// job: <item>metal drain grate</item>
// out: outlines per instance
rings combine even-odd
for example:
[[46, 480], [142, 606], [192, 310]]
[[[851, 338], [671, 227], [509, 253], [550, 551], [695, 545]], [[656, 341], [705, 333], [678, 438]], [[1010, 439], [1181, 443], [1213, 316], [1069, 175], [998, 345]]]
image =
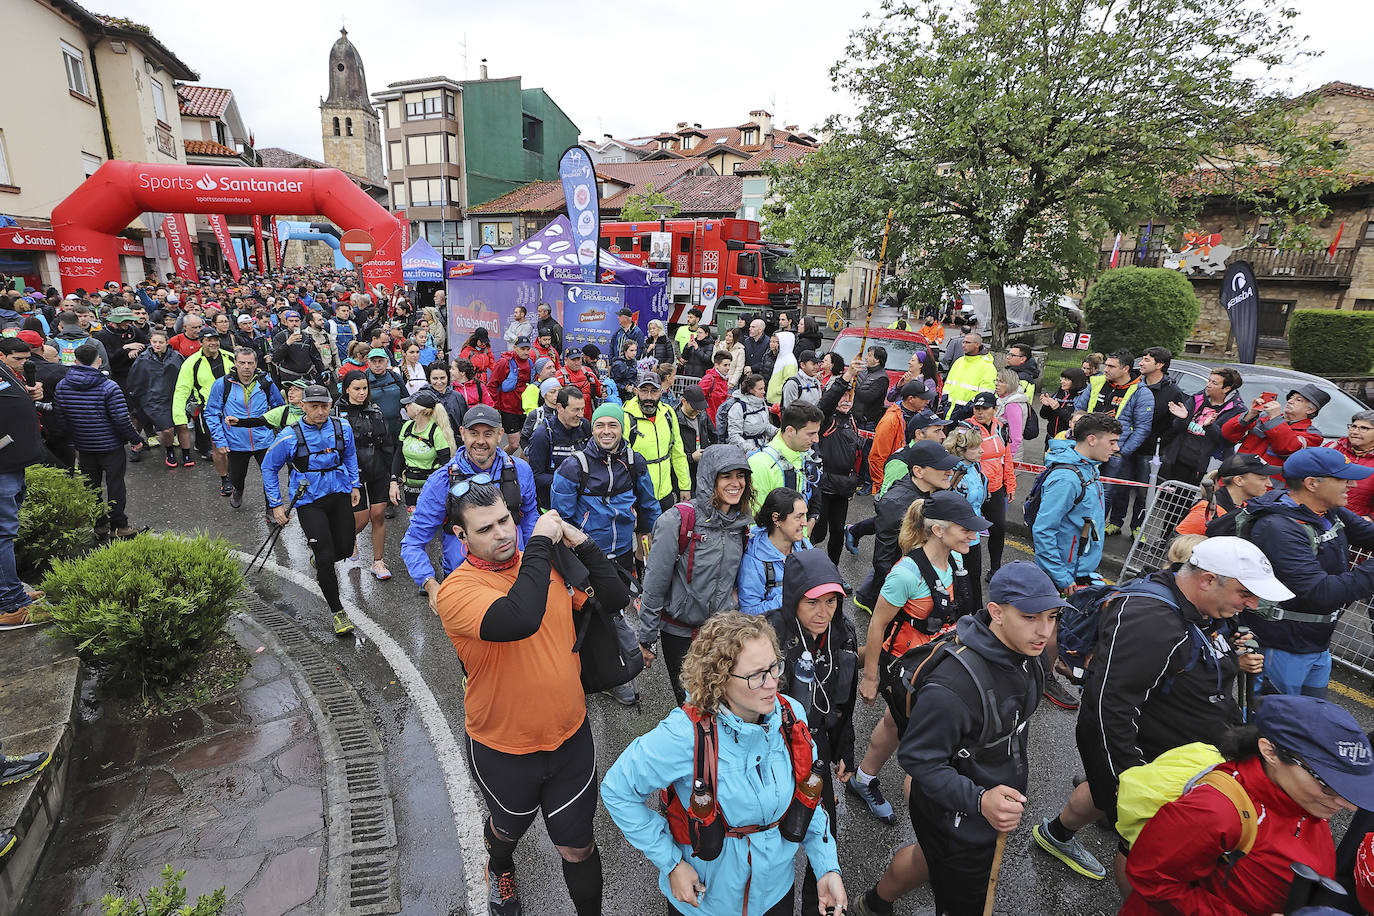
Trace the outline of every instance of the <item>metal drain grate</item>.
[[238, 596], [264, 641], [273, 642], [298, 679], [308, 686], [306, 701], [317, 729], [325, 763], [329, 861], [323, 906], [326, 912], [343, 916], [381, 916], [401, 910], [396, 879], [396, 835], [394, 815], [379, 739], [365, 705], [336, 664], [321, 652], [316, 641], [287, 615], [282, 614], [254, 593]]

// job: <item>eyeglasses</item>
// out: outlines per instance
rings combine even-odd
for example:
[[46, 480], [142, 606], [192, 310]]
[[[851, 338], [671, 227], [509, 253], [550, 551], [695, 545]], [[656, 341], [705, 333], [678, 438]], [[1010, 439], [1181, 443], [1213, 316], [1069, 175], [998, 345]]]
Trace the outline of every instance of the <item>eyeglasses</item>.
[[775, 683], [778, 682], [784, 667], [783, 662], [780, 658], [774, 662], [772, 666], [762, 671], [747, 675], [737, 675], [733, 673], [729, 676], [745, 681], [747, 687], [751, 689], [758, 689], [762, 688], [770, 676]]
[[1357, 430], [1369, 432], [1374, 432], [1374, 427], [1355, 423], [1350, 423], [1347, 428], [1351, 430]]
[[1319, 786], [1325, 795], [1332, 797], [1339, 797], [1339, 793], [1335, 790], [1320, 777], [1316, 773], [1303, 759], [1295, 755], [1289, 754], [1292, 758]]
[[454, 499], [461, 499], [467, 494], [473, 485], [489, 485], [493, 483], [493, 477], [487, 473], [479, 473], [457, 482], [449, 490], [450, 497]]

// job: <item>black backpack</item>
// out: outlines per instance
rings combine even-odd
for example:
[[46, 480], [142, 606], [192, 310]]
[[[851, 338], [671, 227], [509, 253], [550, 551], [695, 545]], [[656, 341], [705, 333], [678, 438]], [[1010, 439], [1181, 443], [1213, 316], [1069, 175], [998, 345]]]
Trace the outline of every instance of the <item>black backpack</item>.
[[[312, 472], [319, 473], [336, 470], [343, 466], [343, 455], [345, 442], [342, 424], [338, 418], [331, 416], [330, 421], [333, 427], [335, 439], [335, 448], [329, 452], [310, 452], [301, 423], [296, 423], [292, 425], [296, 443], [296, 447], [291, 460], [292, 466], [300, 473]], [[309, 468], [309, 457], [319, 454], [334, 454], [334, 464], [321, 468]]]
[[1073, 470], [1080, 482], [1080, 493], [1074, 504], [1081, 500], [1085, 497], [1088, 484], [1087, 480], [1078, 464], [1056, 464], [1048, 467], [1038, 475], [1023, 505], [1023, 515], [1026, 525], [1033, 530], [1040, 506], [1045, 482], [1052, 472], [1061, 468], [1067, 468]]

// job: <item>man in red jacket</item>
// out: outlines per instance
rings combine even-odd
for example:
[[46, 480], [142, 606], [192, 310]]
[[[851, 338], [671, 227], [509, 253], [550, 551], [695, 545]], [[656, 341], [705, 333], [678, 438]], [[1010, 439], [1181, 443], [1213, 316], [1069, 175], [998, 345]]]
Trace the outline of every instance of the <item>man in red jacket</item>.
[[713, 367], [703, 375], [698, 384], [706, 397], [708, 416], [714, 418], [729, 394], [729, 383], [728, 378], [733, 357], [728, 351], [717, 351], [713, 357]]
[[1257, 397], [1247, 412], [1227, 420], [1222, 429], [1222, 436], [1231, 443], [1239, 443], [1237, 452], [1259, 455], [1267, 464], [1281, 466], [1285, 459], [1302, 448], [1320, 446], [1323, 438], [1312, 426], [1312, 420], [1330, 400], [1330, 395], [1315, 385], [1309, 384], [1288, 392], [1285, 402], [1281, 403], [1275, 398], [1262, 403]]
[[497, 408], [501, 415], [503, 429], [507, 436], [506, 452], [513, 454], [519, 449], [519, 435], [524, 423], [521, 399], [525, 387], [530, 384], [534, 376], [534, 366], [531, 357], [531, 341], [526, 335], [515, 339], [514, 349], [503, 353], [493, 367], [489, 385]]
[[558, 378], [565, 384], [578, 388], [583, 393], [585, 418], [589, 420], [597, 407], [605, 400], [605, 391], [594, 367], [585, 369], [583, 365], [585, 357], [583, 349], [571, 345], [564, 353], [564, 367]]

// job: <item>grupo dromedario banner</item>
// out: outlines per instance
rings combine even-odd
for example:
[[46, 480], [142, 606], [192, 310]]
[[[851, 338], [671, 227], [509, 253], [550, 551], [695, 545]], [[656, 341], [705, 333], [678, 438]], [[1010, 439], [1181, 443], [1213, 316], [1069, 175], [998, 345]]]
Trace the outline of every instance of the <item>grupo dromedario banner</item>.
[[242, 215], [320, 213], [344, 229], [366, 229], [377, 245], [377, 255], [360, 269], [368, 285], [401, 283], [400, 230], [393, 216], [337, 169], [269, 169], [163, 165], [112, 160], [102, 164], [98, 170], [53, 210], [52, 221], [58, 245], [59, 276], [64, 291], [120, 280], [116, 234], [142, 212], [235, 214]]

